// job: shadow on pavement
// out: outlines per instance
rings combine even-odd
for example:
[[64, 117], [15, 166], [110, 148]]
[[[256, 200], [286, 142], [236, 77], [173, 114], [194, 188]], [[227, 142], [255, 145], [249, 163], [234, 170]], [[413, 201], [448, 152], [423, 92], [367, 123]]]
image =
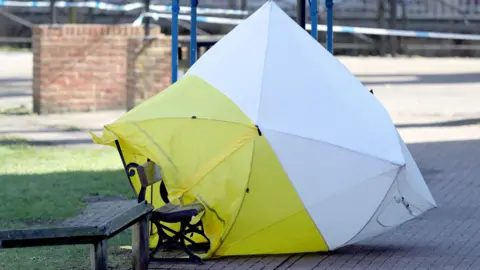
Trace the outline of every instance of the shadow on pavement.
[[[363, 74], [356, 74], [357, 78], [358, 76], [362, 82], [369, 85], [383, 85], [388, 84], [392, 85], [413, 84], [438, 84], [445, 83], [454, 84], [471, 83], [480, 82], [480, 73], [462, 73], [460, 74]], [[377, 80], [383, 77], [389, 78], [384, 80]], [[408, 78], [413, 77], [409, 80], [402, 79], [402, 77]], [[376, 80], [370, 80], [369, 78], [372, 78]], [[398, 78], [397, 80], [394, 78]]]
[[13, 83], [17, 83], [32, 82], [32, 78], [22, 78], [16, 77], [14, 78], [0, 78], [0, 84], [4, 84]]
[[66, 146], [85, 145], [89, 144], [90, 145], [94, 145], [92, 139], [67, 139], [45, 140], [39, 140], [17, 139], [10, 139], [6, 138], [8, 139], [0, 139], [0, 145], [17, 145], [42, 146]]
[[439, 122], [427, 123], [420, 123], [404, 124], [400, 124], [394, 125], [398, 128], [408, 128], [429, 127], [451, 127], [460, 126], [473, 125], [480, 124], [480, 118], [471, 118], [469, 119], [454, 120], [448, 121]]
[[51, 128], [35, 130], [16, 130], [0, 131], [0, 134], [6, 135], [7, 136], [11, 134], [23, 134], [42, 133], [63, 133], [82, 132], [88, 135], [88, 130], [95, 132], [101, 132], [104, 130], [102, 129], [81, 129], [73, 128], [69, 129], [57, 129]]
[[32, 78], [0, 78], [0, 99], [2, 98], [23, 97], [27, 97], [32, 95]]

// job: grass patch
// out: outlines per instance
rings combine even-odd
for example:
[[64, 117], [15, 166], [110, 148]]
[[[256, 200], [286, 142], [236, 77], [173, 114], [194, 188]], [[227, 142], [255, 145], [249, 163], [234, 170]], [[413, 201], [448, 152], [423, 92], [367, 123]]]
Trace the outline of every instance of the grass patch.
[[23, 48], [8, 46], [0, 46], [0, 52], [29, 52], [32, 50], [29, 48]]
[[0, 108], [0, 115], [28, 115], [33, 114], [33, 113], [32, 109], [26, 106], [22, 105], [17, 107], [4, 108]]
[[[38, 148], [28, 145], [24, 140], [14, 140], [10, 138], [3, 143], [0, 138], [0, 206], [0, 229], [22, 228], [41, 224], [46, 225], [58, 222], [81, 211], [89, 201], [112, 197], [134, 198], [121, 167], [121, 163], [116, 150], [112, 148], [88, 149], [46, 147]], [[89, 269], [89, 246], [85, 245], [78, 246], [44, 247], [0, 250], [0, 269]], [[129, 266], [130, 254], [119, 250], [119, 245], [130, 245], [130, 231], [128, 230], [109, 240], [109, 261], [110, 269], [124, 268]]]

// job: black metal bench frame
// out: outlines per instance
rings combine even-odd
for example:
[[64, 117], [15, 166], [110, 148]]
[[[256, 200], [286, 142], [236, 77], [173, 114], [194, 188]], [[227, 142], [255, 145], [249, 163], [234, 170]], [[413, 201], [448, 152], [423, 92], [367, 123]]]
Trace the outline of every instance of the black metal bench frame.
[[[202, 204], [198, 203], [183, 205], [179, 205], [173, 204], [169, 201], [167, 189], [162, 179], [157, 179], [148, 172], [150, 166], [156, 166], [153, 162], [149, 160], [144, 164], [140, 165], [134, 162], [126, 164], [119, 142], [115, 141], [129, 181], [132, 186], [131, 177], [136, 175], [140, 178], [141, 188], [138, 197], [138, 202], [145, 201], [146, 188], [156, 183], [160, 183], [159, 190], [160, 195], [165, 205], [153, 211], [150, 216], [150, 222], [156, 226], [159, 237], [159, 240], [155, 248], [149, 254], [150, 261], [163, 262], [190, 262], [198, 264], [204, 263], [199, 256], [195, 254], [195, 251], [200, 251], [207, 252], [210, 246], [210, 241], [205, 234], [202, 219], [194, 224], [191, 224], [192, 219], [196, 216], [200, 214], [205, 210]], [[189, 258], [156, 258], [155, 254], [162, 250], [173, 250], [185, 251]], [[176, 231], [161, 223], [180, 223], [180, 229]], [[194, 234], [202, 236], [206, 241], [206, 243], [198, 243], [191, 239]]]

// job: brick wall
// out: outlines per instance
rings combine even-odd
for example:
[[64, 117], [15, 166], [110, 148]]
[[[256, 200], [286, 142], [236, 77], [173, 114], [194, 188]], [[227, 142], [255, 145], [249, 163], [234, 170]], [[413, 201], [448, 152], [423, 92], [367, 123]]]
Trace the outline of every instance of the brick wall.
[[127, 108], [130, 109], [141, 102], [147, 99], [166, 88], [171, 84], [171, 37], [161, 36], [159, 38], [147, 41], [137, 38], [131, 38], [128, 43], [127, 82]]
[[[59, 26], [43, 25], [37, 25], [33, 30], [34, 72], [33, 89], [34, 102], [33, 106], [36, 113], [51, 113], [79, 111], [89, 111], [109, 109], [125, 109], [127, 104], [127, 67], [129, 40], [134, 37], [137, 39], [143, 36], [143, 27], [134, 27], [130, 25], [63, 25]], [[160, 35], [160, 28], [152, 28], [152, 35]]]

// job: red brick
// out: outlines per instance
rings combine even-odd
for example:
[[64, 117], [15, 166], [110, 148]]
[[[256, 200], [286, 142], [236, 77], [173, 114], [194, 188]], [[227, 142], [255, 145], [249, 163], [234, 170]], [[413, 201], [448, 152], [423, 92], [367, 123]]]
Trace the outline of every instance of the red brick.
[[[62, 26], [38, 25], [33, 28], [34, 75], [33, 85], [34, 109], [35, 113], [52, 113], [59, 112], [125, 108], [128, 97], [134, 98], [127, 91], [128, 86], [127, 73], [133, 73], [126, 69], [132, 67], [130, 62], [136, 60], [135, 51], [130, 44], [137, 44], [134, 48], [140, 48], [143, 31], [142, 27], [134, 27], [130, 25], [67, 25]], [[165, 82], [170, 80], [170, 73], [162, 65], [158, 65], [157, 70], [148, 71], [157, 76], [166, 77]], [[159, 28], [152, 28], [152, 35], [159, 35], [163, 43], [156, 41], [157, 47], [161, 44], [168, 48], [169, 43], [165, 37], [161, 36]], [[134, 73], [134, 77], [139, 74]]]

